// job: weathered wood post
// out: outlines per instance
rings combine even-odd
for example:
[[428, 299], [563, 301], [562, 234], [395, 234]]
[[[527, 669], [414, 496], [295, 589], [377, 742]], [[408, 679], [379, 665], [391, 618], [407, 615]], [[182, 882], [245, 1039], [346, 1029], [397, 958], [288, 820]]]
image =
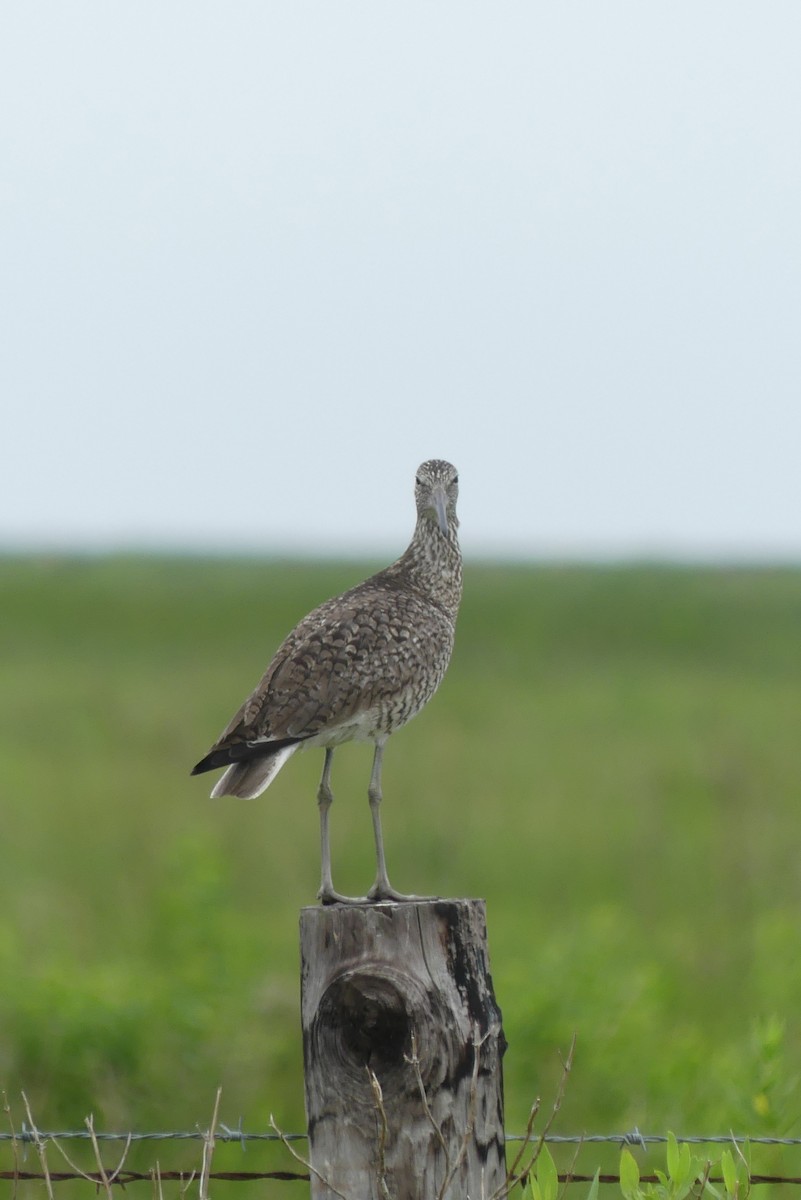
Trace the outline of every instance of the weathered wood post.
[[505, 1164], [501, 1059], [506, 1044], [488, 966], [485, 907], [482, 900], [441, 900], [304, 908], [301, 914], [302, 1013], [306, 1097], [313, 1200], [390, 1200], [488, 1200], [505, 1184]]

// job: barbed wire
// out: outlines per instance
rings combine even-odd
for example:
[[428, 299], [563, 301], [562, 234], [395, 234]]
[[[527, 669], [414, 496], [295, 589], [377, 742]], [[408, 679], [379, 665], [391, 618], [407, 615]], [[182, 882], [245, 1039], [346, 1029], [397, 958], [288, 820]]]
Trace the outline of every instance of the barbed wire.
[[[89, 1117], [86, 1129], [42, 1130], [23, 1122], [17, 1131], [0, 1131], [0, 1141], [23, 1147], [25, 1155], [29, 1146], [35, 1146], [40, 1155], [48, 1142], [75, 1141], [93, 1141], [96, 1154], [99, 1142], [126, 1142], [126, 1149], [119, 1167], [110, 1175], [101, 1171], [82, 1170], [37, 1172], [22, 1169], [15, 1150], [13, 1170], [0, 1170], [0, 1180], [15, 1182], [29, 1181], [50, 1184], [83, 1179], [98, 1186], [125, 1185], [137, 1182], [174, 1181], [186, 1184], [196, 1176], [197, 1171], [153, 1168], [145, 1172], [122, 1167], [128, 1147], [135, 1142], [201, 1141], [207, 1144], [212, 1136], [215, 1142], [239, 1143], [244, 1152], [248, 1143], [283, 1143], [308, 1140], [308, 1134], [243, 1130], [241, 1117], [236, 1129], [218, 1121], [212, 1130], [133, 1131], [129, 1132], [96, 1131]], [[543, 1140], [554, 1145], [579, 1145], [604, 1143], [647, 1150], [649, 1145], [664, 1145], [670, 1140], [666, 1134], [644, 1134], [636, 1127], [628, 1131], [617, 1133], [554, 1134], [546, 1131]], [[801, 1137], [737, 1134], [724, 1134], [675, 1135], [677, 1143], [696, 1144], [801, 1147]], [[281, 1169], [265, 1171], [209, 1171], [205, 1178], [221, 1182], [310, 1181], [309, 1173]], [[801, 1186], [801, 1176], [772, 1175], [749, 1172], [750, 1184]], [[563, 1184], [590, 1182], [597, 1176], [569, 1171], [558, 1175]], [[620, 1184], [619, 1174], [598, 1173], [597, 1178], [601, 1184]], [[532, 1135], [508, 1133], [506, 1142], [526, 1142]], [[642, 1183], [657, 1182], [657, 1176], [642, 1175]], [[712, 1183], [724, 1181], [709, 1177]]]
[[[156, 1176], [155, 1170], [143, 1172], [126, 1169], [115, 1173], [113, 1179], [96, 1171], [80, 1171], [63, 1172], [49, 1170], [47, 1174], [20, 1170], [0, 1170], [0, 1180], [9, 1181], [67, 1182], [81, 1179], [98, 1185], [105, 1183], [122, 1186], [135, 1182], [154, 1181], [154, 1176], [161, 1181], [177, 1181], [185, 1183], [197, 1172], [159, 1169]], [[309, 1181], [310, 1174], [283, 1170], [260, 1172], [210, 1171], [207, 1179], [228, 1182], [253, 1182], [266, 1180], [289, 1181]]]
[[[110, 1142], [175, 1141], [205, 1141], [209, 1136], [208, 1131], [197, 1130], [121, 1132], [104, 1132], [85, 1129], [50, 1131], [30, 1127], [23, 1121], [20, 1128], [15, 1132], [0, 1131], [0, 1141], [13, 1141], [35, 1145], [38, 1140], [93, 1140]], [[308, 1135], [304, 1133], [245, 1132], [239, 1127], [232, 1129], [220, 1123], [214, 1130], [215, 1141], [224, 1142], [275, 1142], [307, 1140]]]
[[[186, 1184], [197, 1173], [184, 1171], [152, 1169], [148, 1172], [125, 1170], [117, 1171], [112, 1177], [96, 1172], [66, 1172], [50, 1171], [46, 1174], [15, 1169], [10, 1171], [0, 1171], [0, 1180], [15, 1182], [44, 1182], [49, 1184], [82, 1180], [97, 1185], [118, 1185], [122, 1187], [135, 1182], [176, 1181]], [[294, 1181], [310, 1181], [310, 1173], [277, 1170], [264, 1172], [209, 1171], [206, 1179], [223, 1182]], [[801, 1177], [750, 1173], [748, 1179], [750, 1184], [786, 1185], [801, 1185]], [[565, 1184], [592, 1183], [597, 1176], [570, 1171], [557, 1174], [558, 1181]], [[600, 1184], [621, 1184], [620, 1174], [598, 1172], [597, 1179]], [[658, 1175], [645, 1174], [640, 1176], [640, 1183], [658, 1183]], [[714, 1184], [726, 1182], [721, 1176], [710, 1176], [707, 1182]]]
[[[4, 1141], [35, 1145], [38, 1140], [93, 1140], [111, 1142], [180, 1141], [205, 1141], [210, 1133], [201, 1129], [168, 1131], [106, 1132], [85, 1129], [61, 1130], [45, 1130], [30, 1127], [24, 1121], [16, 1132], [0, 1131], [0, 1142]], [[636, 1127], [630, 1131], [617, 1133], [545, 1134], [544, 1141], [554, 1144], [592, 1144], [604, 1143], [645, 1148], [649, 1145], [667, 1144], [670, 1139], [666, 1134], [644, 1134]], [[722, 1144], [754, 1145], [796, 1147], [801, 1146], [801, 1138], [730, 1133], [723, 1134], [675, 1135], [675, 1141], [689, 1145]], [[243, 1147], [249, 1142], [282, 1143], [288, 1141], [304, 1141], [309, 1138], [306, 1132], [285, 1133], [246, 1131], [239, 1126], [233, 1129], [223, 1123], [214, 1128], [214, 1140], [225, 1143], [241, 1143]], [[531, 1135], [506, 1132], [505, 1141], [510, 1142], [527, 1140]]]

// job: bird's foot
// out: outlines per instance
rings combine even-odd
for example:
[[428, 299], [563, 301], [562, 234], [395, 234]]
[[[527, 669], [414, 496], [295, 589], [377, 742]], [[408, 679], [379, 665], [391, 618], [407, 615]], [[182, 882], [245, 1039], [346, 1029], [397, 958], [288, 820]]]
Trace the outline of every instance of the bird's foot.
[[326, 906], [335, 904], [358, 905], [371, 905], [381, 903], [432, 902], [440, 897], [411, 895], [400, 893], [390, 886], [382, 887], [375, 883], [366, 896], [352, 897], [338, 893], [331, 887], [321, 887], [317, 894], [321, 905]]
[[326, 906], [336, 904], [359, 905], [365, 905], [373, 903], [369, 896], [355, 897], [351, 897], [338, 893], [331, 887], [321, 887], [318, 892], [317, 897], [322, 906]]
[[440, 899], [435, 896], [422, 896], [400, 893], [388, 884], [381, 884], [376, 882], [369, 891], [366, 898], [369, 903], [391, 902], [398, 903], [430, 902]]

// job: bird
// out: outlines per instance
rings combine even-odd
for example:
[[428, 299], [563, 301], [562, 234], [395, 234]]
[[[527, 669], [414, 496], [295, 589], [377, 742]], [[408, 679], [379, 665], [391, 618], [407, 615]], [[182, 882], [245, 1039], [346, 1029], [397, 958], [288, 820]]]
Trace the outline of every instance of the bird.
[[[388, 738], [414, 717], [432, 697], [442, 681], [450, 661], [462, 591], [462, 558], [458, 538], [458, 473], [449, 462], [435, 458], [421, 464], [415, 476], [416, 525], [408, 548], [395, 562], [339, 596], [327, 600], [302, 619], [281, 644], [257, 686], [204, 757], [192, 768], [192, 775], [226, 767], [210, 795], [255, 798], [267, 788], [290, 757], [301, 748], [324, 748], [324, 763], [317, 795], [320, 825], [321, 879], [318, 897], [321, 904], [399, 902], [426, 899], [396, 891], [388, 879], [380, 816], [383, 752]], [[376, 856], [376, 879], [365, 896], [349, 897], [335, 891], [332, 879], [328, 816], [333, 799], [331, 778], [334, 750], [349, 741], [373, 743], [374, 750], [368, 793]]]

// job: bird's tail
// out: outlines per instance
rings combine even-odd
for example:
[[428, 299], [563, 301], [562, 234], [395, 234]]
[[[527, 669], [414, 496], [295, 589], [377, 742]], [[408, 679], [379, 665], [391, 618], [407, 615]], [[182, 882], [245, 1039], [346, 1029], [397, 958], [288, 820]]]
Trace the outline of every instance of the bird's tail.
[[284, 764], [299, 747], [299, 741], [288, 745], [284, 744], [273, 752], [230, 765], [211, 791], [211, 798], [230, 796], [251, 799], [260, 795], [270, 784]]

